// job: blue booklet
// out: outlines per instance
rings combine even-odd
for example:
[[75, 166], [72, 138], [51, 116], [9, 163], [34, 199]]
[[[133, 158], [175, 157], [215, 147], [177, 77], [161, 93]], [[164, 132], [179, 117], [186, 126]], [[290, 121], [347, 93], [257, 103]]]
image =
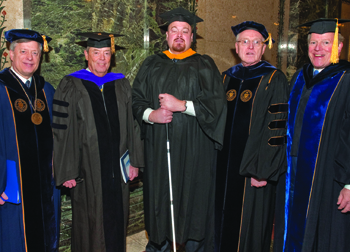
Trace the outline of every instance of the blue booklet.
[[126, 184], [129, 179], [129, 170], [130, 164], [129, 151], [127, 150], [122, 156], [120, 159], [120, 163], [121, 173], [124, 181]]
[[4, 191], [8, 198], [9, 199], [5, 201], [8, 202], [16, 204], [20, 204], [21, 203], [20, 192], [17, 175], [16, 168], [16, 162], [11, 160], [7, 160], [7, 179], [5, 191]]

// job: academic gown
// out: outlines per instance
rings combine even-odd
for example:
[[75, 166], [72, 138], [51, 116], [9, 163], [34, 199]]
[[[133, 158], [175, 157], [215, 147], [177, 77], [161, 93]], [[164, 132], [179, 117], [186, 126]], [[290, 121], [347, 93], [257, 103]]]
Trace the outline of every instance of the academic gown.
[[71, 191], [73, 216], [72, 239], [72, 251], [92, 252], [97, 251], [124, 251], [125, 242], [122, 191], [121, 184], [120, 157], [129, 149], [130, 163], [135, 167], [143, 167], [143, 159], [141, 139], [132, 115], [131, 88], [127, 79], [121, 74], [109, 73], [103, 77], [98, 77], [86, 70], [80, 70], [62, 79], [55, 93], [53, 125], [54, 137], [54, 165], [56, 184], [61, 186], [66, 180], [77, 179], [78, 183]]
[[[274, 251], [328, 252], [333, 251], [342, 252], [349, 251], [348, 240], [350, 236], [350, 215], [341, 213], [336, 203], [340, 192], [346, 184], [350, 184], [350, 120], [349, 116], [350, 110], [350, 63], [341, 60], [338, 64], [331, 64], [313, 78], [313, 66], [308, 64], [294, 74], [291, 83], [291, 92], [289, 101], [290, 107], [288, 122], [288, 144], [287, 149], [288, 167], [285, 183], [285, 198], [281, 201], [286, 203], [279, 206], [276, 217]], [[284, 223], [288, 223], [286, 228]]]
[[[41, 77], [37, 75], [33, 76], [30, 89], [23, 85], [28, 96], [20, 86], [24, 83], [12, 72], [7, 68], [0, 72], [0, 116], [1, 120], [0, 127], [0, 194], [5, 190], [7, 183], [7, 169], [13, 167], [16, 171], [20, 192], [19, 199], [21, 204], [6, 203], [0, 207], [0, 252], [19, 252], [24, 251], [49, 252], [58, 250], [60, 193], [54, 187], [52, 164], [53, 139], [51, 125], [52, 104], [54, 88]], [[38, 125], [33, 124], [31, 118], [33, 111], [28, 99], [34, 104], [35, 94], [35, 85], [37, 90], [37, 111], [42, 117], [42, 123]]]
[[[281, 174], [285, 172], [286, 168], [285, 141], [288, 100], [288, 83], [283, 73], [265, 61], [261, 61], [253, 66], [245, 67], [241, 64], [235, 66], [224, 72], [224, 81], [226, 92], [228, 109], [223, 149], [218, 153], [216, 191], [216, 251], [226, 252], [231, 251], [245, 251], [250, 252], [269, 251], [273, 224], [276, 182]], [[267, 186], [260, 188], [251, 187], [251, 177], [268, 180]]]
[[211, 245], [206, 247], [206, 251], [213, 251], [214, 210], [215, 166], [216, 150], [222, 146], [226, 112], [224, 91], [220, 79], [220, 75], [214, 62], [209, 56], [196, 54], [180, 60], [172, 60], [162, 53], [147, 57], [138, 73], [133, 85], [133, 107], [134, 115], [142, 127], [142, 134], [145, 144], [144, 197], [145, 224], [150, 241], [160, 244], [167, 239], [172, 240], [167, 153], [167, 137], [165, 124], [146, 124], [142, 119], [144, 111], [148, 108], [156, 109], [160, 108], [158, 95], [162, 93], [168, 93], [181, 100], [193, 101], [196, 116], [192, 116], [178, 112], [174, 113], [172, 122], [168, 124], [169, 130], [170, 154], [176, 237], [176, 242], [180, 244], [190, 240], [200, 241], [205, 238]]

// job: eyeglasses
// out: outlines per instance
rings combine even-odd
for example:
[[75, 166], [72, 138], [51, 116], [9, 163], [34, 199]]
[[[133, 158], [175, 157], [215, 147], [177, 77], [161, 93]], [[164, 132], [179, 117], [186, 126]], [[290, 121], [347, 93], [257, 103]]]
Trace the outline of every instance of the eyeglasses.
[[241, 43], [242, 46], [248, 46], [252, 43], [253, 46], [255, 47], [259, 47], [263, 45], [264, 43], [262, 41], [258, 40], [251, 40], [253, 41], [246, 39], [245, 40], [235, 41]]

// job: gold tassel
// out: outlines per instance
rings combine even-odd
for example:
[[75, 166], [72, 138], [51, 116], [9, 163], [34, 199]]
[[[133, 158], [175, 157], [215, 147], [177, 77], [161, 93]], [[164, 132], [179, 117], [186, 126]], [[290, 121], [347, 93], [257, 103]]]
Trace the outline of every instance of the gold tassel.
[[49, 52], [49, 49], [48, 44], [46, 38], [46, 36], [44, 35], [42, 35], [43, 41], [44, 42], [43, 45], [43, 51], [45, 52]]
[[272, 40], [271, 33], [267, 33], [269, 34], [268, 38], [264, 41], [262, 42], [264, 43], [268, 41], [268, 46], [270, 50], [273, 46]]
[[111, 53], [114, 54], [115, 52], [115, 45], [114, 36], [115, 35], [111, 34], [108, 36], [111, 37]]
[[335, 64], [339, 62], [338, 44], [338, 35], [339, 31], [338, 24], [338, 20], [337, 18], [337, 22], [335, 30], [334, 39], [332, 47], [331, 57], [330, 62], [333, 64]]

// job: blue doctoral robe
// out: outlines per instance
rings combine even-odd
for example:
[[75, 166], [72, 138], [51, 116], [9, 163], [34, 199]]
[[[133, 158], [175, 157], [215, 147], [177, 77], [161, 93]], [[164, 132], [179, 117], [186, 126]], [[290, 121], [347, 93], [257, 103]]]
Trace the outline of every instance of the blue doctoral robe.
[[317, 75], [313, 77], [313, 66], [309, 63], [295, 73], [291, 82], [291, 91], [289, 103], [287, 154], [288, 166], [285, 183], [285, 190], [277, 190], [277, 192], [285, 192], [284, 197], [277, 196], [280, 202], [276, 217], [274, 251], [303, 252], [326, 252], [333, 251], [342, 252], [349, 251], [348, 240], [350, 236], [350, 215], [341, 213], [337, 205], [338, 196], [344, 185], [350, 183], [350, 81], [350, 63], [341, 60], [338, 64], [331, 64]]
[[[32, 76], [32, 86], [28, 89], [12, 71], [7, 68], [0, 72], [0, 159], [0, 193], [4, 192], [7, 184], [7, 163], [11, 162], [15, 164], [20, 193], [20, 204], [6, 203], [0, 207], [0, 252], [43, 251], [58, 251], [60, 192], [54, 186], [52, 163], [53, 137], [51, 128], [52, 114], [52, 107], [54, 88], [41, 77], [37, 75]], [[43, 118], [42, 122], [38, 125], [33, 124], [31, 120], [33, 110], [28, 98], [34, 103], [36, 91], [37, 95], [37, 111]]]

